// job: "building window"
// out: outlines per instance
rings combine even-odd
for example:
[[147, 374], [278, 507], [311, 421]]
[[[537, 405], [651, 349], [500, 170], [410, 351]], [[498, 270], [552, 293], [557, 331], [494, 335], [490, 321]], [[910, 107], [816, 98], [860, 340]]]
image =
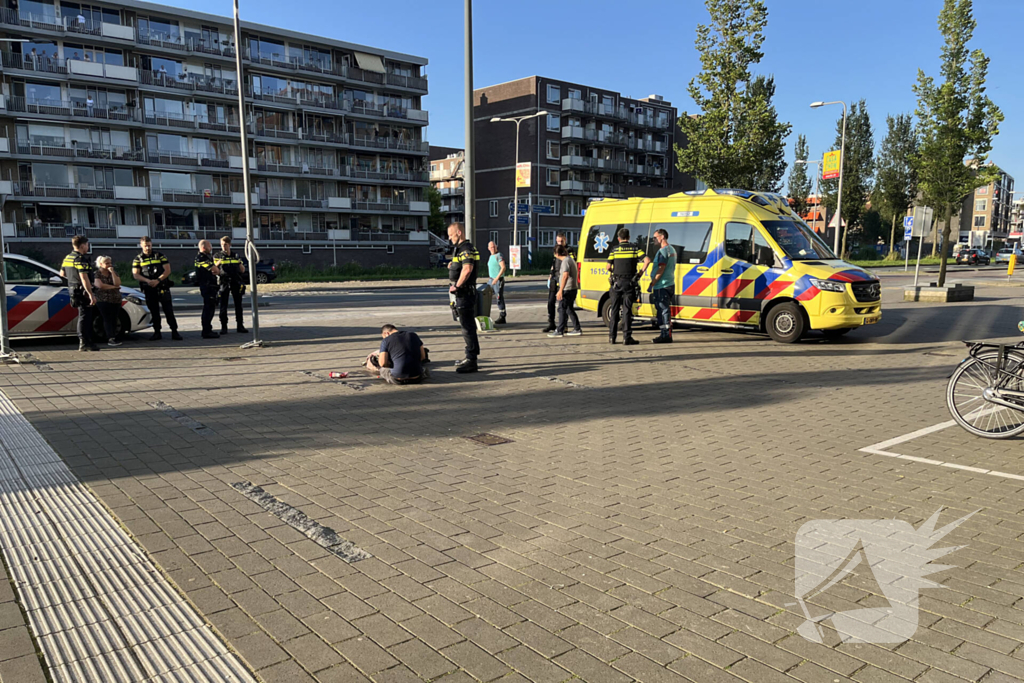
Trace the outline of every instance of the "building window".
[[547, 87], [547, 101], [550, 103], [558, 103], [560, 100], [560, 87], [558, 86], [549, 84]]
[[982, 227], [982, 228], [986, 226], [986, 216], [974, 216], [974, 227]]
[[489, 203], [489, 216], [493, 218], [498, 216], [498, 200], [491, 200]]
[[547, 169], [547, 185], [550, 186], [555, 187], [559, 186], [559, 173], [560, 173], [558, 169]]
[[558, 131], [560, 124], [560, 116], [556, 114], [547, 114], [547, 131]]
[[540, 230], [538, 237], [538, 247], [551, 247], [555, 246], [555, 230]]
[[494, 242], [496, 246], [500, 246], [498, 235], [499, 235], [498, 231], [489, 231], [489, 241]]
[[558, 211], [558, 199], [539, 198], [536, 202], [538, 205], [552, 207], [553, 215], [557, 215]]
[[987, 199], [980, 199], [975, 201], [975, 212], [985, 212], [987, 209]]
[[558, 142], [549, 140], [547, 143], [547, 158], [556, 160], [560, 158], [560, 146]]
[[576, 100], [582, 100], [582, 94], [581, 90], [573, 88], [568, 89], [568, 98]]
[[431, 163], [430, 166], [430, 171], [433, 172], [437, 170], [437, 164]]
[[987, 195], [989, 192], [989, 187], [987, 186], [983, 186], [985, 187], [980, 187], [976, 189], [976, 195]]
[[583, 207], [582, 202], [578, 200], [566, 199], [563, 203], [563, 216], [583, 216]]

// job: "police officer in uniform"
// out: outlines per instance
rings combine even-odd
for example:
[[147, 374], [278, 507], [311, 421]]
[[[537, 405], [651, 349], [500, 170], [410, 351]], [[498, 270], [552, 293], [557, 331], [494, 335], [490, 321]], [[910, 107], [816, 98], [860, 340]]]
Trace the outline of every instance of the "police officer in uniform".
[[221, 335], [228, 334], [228, 298], [233, 296], [237, 330], [240, 334], [249, 331], [244, 327], [242, 304], [242, 292], [243, 282], [242, 277], [245, 273], [245, 265], [240, 256], [232, 252], [231, 247], [232, 240], [230, 236], [225, 236], [220, 239], [221, 250], [214, 255], [214, 262], [220, 270], [219, 283]]
[[[555, 317], [557, 305], [557, 294], [559, 289], [561, 260], [552, 257], [551, 271], [550, 269], [548, 284], [548, 298], [547, 311], [548, 319], [547, 324], [543, 331], [545, 333], [553, 332], [556, 328]], [[566, 237], [564, 233], [558, 233], [555, 238], [556, 246], [566, 246]], [[568, 254], [570, 258], [573, 256], [571, 250]]]
[[81, 235], [75, 235], [72, 240], [73, 251], [65, 257], [62, 263], [63, 274], [67, 281], [72, 306], [78, 309], [77, 332], [80, 344], [79, 351], [99, 351], [98, 347], [92, 342], [93, 323], [97, 302], [92, 286], [94, 275], [94, 268], [88, 255], [89, 247], [88, 237]]
[[171, 331], [171, 337], [175, 340], [183, 340], [177, 329], [177, 323], [173, 311], [169, 277], [172, 271], [168, 260], [161, 252], [153, 250], [150, 236], [143, 236], [140, 240], [141, 253], [136, 256], [132, 263], [133, 276], [139, 283], [152, 317], [154, 332], [150, 338], [151, 341], [162, 339], [161, 326], [161, 308]]
[[630, 234], [628, 229], [624, 227], [617, 231], [618, 242], [609, 253], [608, 262], [610, 293], [609, 303], [610, 311], [609, 343], [616, 344], [616, 340], [621, 308], [623, 317], [623, 345], [635, 345], [639, 343], [632, 338], [632, 308], [637, 300], [637, 281], [651, 261], [641, 248], [629, 242]]
[[204, 239], [199, 242], [198, 246], [199, 252], [195, 260], [196, 283], [199, 287], [203, 302], [203, 307], [201, 319], [202, 329], [202, 337], [206, 339], [220, 337], [217, 333], [213, 331], [212, 324], [218, 297], [217, 278], [221, 273], [215, 262], [212, 253], [212, 247], [209, 241]]
[[478, 370], [477, 361], [479, 353], [479, 345], [476, 326], [476, 305], [477, 301], [476, 282], [479, 253], [465, 237], [464, 226], [460, 223], [452, 223], [448, 228], [448, 236], [454, 246], [451, 263], [449, 265], [450, 293], [455, 294], [455, 307], [463, 333], [466, 357], [462, 360], [456, 362], [456, 373], [472, 373]]

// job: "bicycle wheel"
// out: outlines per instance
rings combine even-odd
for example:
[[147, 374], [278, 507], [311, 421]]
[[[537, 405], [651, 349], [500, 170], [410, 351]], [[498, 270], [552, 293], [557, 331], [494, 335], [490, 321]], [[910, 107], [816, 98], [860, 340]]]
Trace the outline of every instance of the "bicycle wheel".
[[[995, 350], [982, 353], [977, 357], [960, 365], [950, 378], [947, 388], [947, 405], [954, 420], [967, 431], [977, 436], [996, 439], [1009, 438], [1024, 432], [1024, 407], [1018, 410], [990, 402], [983, 395], [984, 390], [997, 386], [996, 367], [999, 353]], [[999, 388], [1024, 392], [1024, 355], [1009, 350], [1004, 359], [1003, 372], [998, 379]]]

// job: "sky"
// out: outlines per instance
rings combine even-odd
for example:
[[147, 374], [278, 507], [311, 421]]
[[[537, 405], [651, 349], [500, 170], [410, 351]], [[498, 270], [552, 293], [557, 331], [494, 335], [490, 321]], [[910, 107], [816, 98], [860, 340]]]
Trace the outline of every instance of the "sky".
[[[886, 134], [886, 114], [913, 113], [917, 102], [912, 90], [919, 69], [937, 78], [941, 43], [936, 21], [943, 0], [768, 0], [769, 17], [762, 61], [752, 70], [776, 77], [775, 105], [781, 120], [793, 124], [785, 158], [791, 163], [796, 134], [806, 134], [812, 159], [832, 147], [841, 106], [809, 109], [812, 100], [865, 101], [872, 120], [876, 149]], [[701, 66], [694, 44], [696, 25], [709, 19], [702, 0], [514, 0], [476, 0], [474, 7], [474, 77], [477, 88], [537, 74], [613, 90], [634, 98], [660, 93], [683, 112], [694, 108], [686, 88]], [[463, 0], [389, 0], [364, 11], [354, 11], [352, 3], [327, 0], [241, 0], [242, 19], [428, 58], [429, 95], [423, 99], [431, 121], [425, 136], [435, 146], [464, 146]], [[974, 0], [977, 27], [971, 48], [981, 48], [990, 59], [988, 93], [1006, 116], [989, 158], [1024, 184], [1024, 65], [1019, 57], [1024, 0]], [[233, 5], [225, 0], [166, 0], [169, 4], [230, 17]]]

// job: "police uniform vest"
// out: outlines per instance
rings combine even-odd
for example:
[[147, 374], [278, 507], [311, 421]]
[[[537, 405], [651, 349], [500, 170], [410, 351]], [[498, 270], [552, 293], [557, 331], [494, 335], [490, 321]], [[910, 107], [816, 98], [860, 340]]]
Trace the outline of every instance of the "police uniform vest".
[[449, 276], [451, 284], [455, 285], [458, 281], [463, 267], [466, 263], [471, 263], [472, 268], [470, 273], [457, 293], [462, 294], [470, 293], [475, 291], [479, 256], [478, 252], [467, 239], [455, 246], [449, 269]]
[[88, 256], [75, 251], [67, 255], [62, 263], [62, 271], [64, 276], [68, 281], [69, 289], [85, 289], [81, 282], [86, 279], [91, 285], [94, 275], [94, 268]]
[[[132, 263], [133, 270], [138, 269], [143, 277], [147, 279], [159, 279], [163, 274], [164, 270], [164, 266], [169, 264], [168, 259], [160, 252], [151, 250], [150, 254], [140, 253], [136, 256]], [[141, 283], [142, 288], [148, 288], [148, 285]], [[166, 280], [160, 286], [167, 286]]]
[[216, 253], [213, 258], [216, 265], [220, 268], [221, 272], [219, 279], [221, 285], [241, 282], [241, 274], [240, 270], [242, 261], [238, 253], [232, 252], [226, 252], [222, 250]]
[[204, 252], [199, 252], [195, 260], [196, 276], [196, 283], [200, 286], [208, 286], [215, 285], [217, 280], [213, 274], [211, 269], [216, 265], [211, 254]]
[[640, 263], [646, 257], [645, 252], [634, 244], [627, 242], [620, 242], [611, 249], [608, 257], [610, 268], [610, 277], [617, 279], [632, 279], [636, 274]]
[[[560, 270], [561, 266], [561, 262], [559, 259], [552, 257], [552, 263], [550, 269], [549, 276], [555, 280], [557, 280]], [[575, 259], [573, 252], [567, 246], [568, 257]]]

